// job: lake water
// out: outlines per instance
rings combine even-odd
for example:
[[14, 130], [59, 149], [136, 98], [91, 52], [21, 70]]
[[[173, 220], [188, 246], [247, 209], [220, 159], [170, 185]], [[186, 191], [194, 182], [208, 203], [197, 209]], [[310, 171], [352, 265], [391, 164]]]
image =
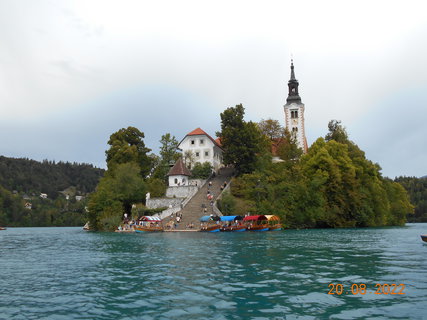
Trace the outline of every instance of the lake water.
[[[405, 227], [358, 229], [291, 230], [259, 233], [168, 233], [144, 234], [90, 233], [77, 228], [10, 228], [0, 233], [0, 319], [427, 319], [427, 244], [421, 241], [420, 234], [427, 233], [427, 224], [409, 224]], [[375, 294], [377, 284], [404, 284], [392, 294]], [[342, 295], [328, 294], [331, 283], [343, 285], [334, 287]], [[360, 284], [366, 284], [366, 294], [351, 294], [360, 288]]]

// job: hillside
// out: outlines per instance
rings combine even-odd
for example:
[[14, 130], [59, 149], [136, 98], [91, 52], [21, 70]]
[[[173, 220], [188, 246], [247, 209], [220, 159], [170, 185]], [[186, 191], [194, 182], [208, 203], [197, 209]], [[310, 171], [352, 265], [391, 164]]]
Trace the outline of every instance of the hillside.
[[95, 188], [99, 180], [103, 175], [104, 171], [89, 164], [80, 164], [76, 163], [47, 161], [40, 162], [33, 160], [22, 158], [11, 158], [0, 156], [0, 186], [10, 191], [17, 191], [18, 193], [35, 194], [46, 193], [50, 199], [56, 199], [60, 192], [71, 186], [76, 187], [77, 191], [82, 194], [92, 192]]
[[94, 190], [99, 180], [103, 175], [105, 170], [96, 168], [89, 164], [80, 164], [76, 163], [47, 161], [39, 162], [34, 160], [9, 158], [0, 156], [0, 226], [18, 226], [22, 227], [37, 226], [80, 226], [84, 224], [87, 218], [86, 205], [86, 195]]

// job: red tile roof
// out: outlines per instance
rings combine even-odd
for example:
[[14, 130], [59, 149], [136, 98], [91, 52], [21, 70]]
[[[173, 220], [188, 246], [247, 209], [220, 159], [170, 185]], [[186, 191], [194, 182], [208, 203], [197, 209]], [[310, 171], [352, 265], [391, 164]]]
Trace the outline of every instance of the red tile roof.
[[[207, 136], [214, 144], [215, 145], [222, 149], [222, 147], [221, 143], [214, 139], [208, 134], [203, 130], [200, 128], [196, 128], [196, 129], [187, 134], [186, 136], [203, 135]], [[183, 141], [185, 138], [184, 136], [184, 138]]]
[[175, 164], [169, 171], [167, 175], [167, 176], [178, 175], [190, 176], [192, 175], [188, 168], [187, 168], [182, 160], [182, 158], [179, 158]]
[[189, 133], [188, 132], [187, 136], [198, 135], [205, 135], [209, 136], [208, 135], [205, 131], [200, 128], [197, 128], [195, 129]]

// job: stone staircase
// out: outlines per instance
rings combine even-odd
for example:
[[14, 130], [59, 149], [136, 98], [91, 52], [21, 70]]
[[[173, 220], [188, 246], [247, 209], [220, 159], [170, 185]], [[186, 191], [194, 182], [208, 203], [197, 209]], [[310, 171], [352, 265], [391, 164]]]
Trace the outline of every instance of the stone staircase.
[[[214, 210], [207, 197], [207, 191], [209, 190], [212, 195], [213, 193], [213, 203], [217, 199], [221, 192], [221, 187], [225, 181], [229, 184], [235, 168], [222, 168], [216, 176], [207, 181], [203, 187], [195, 194], [183, 209], [178, 212], [182, 214], [182, 218], [175, 229], [171, 229], [176, 231], [189, 230], [200, 230], [200, 224], [199, 220], [201, 216], [213, 214]], [[163, 226], [165, 226], [172, 220], [176, 221], [176, 213], [171, 217], [163, 219]], [[194, 223], [194, 229], [188, 229], [187, 227], [189, 223]], [[207, 212], [203, 213], [203, 205], [207, 208]], [[209, 188], [209, 181], [213, 183]]]

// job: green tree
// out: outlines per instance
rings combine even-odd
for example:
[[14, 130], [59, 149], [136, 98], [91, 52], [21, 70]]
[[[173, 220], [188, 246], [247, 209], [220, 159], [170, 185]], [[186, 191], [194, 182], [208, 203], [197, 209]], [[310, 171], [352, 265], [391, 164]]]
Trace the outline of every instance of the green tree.
[[278, 120], [274, 120], [270, 118], [266, 120], [262, 119], [258, 124], [258, 126], [261, 132], [265, 135], [271, 140], [282, 138], [284, 133], [284, 129], [280, 124]]
[[108, 143], [111, 147], [106, 152], [106, 159], [109, 172], [110, 171], [114, 170], [117, 165], [125, 163], [134, 162], [140, 167], [140, 173], [143, 178], [148, 176], [152, 168], [152, 159], [146, 154], [152, 150], [146, 148], [143, 139], [145, 134], [134, 127], [128, 127], [127, 129], [123, 128], [111, 135]]
[[284, 131], [283, 137], [278, 141], [277, 154], [282, 160], [289, 161], [295, 161], [299, 159], [302, 155], [304, 151], [300, 148], [299, 148], [296, 137], [290, 133], [286, 128]]
[[118, 164], [113, 172], [107, 171], [106, 175], [101, 180], [97, 187], [96, 191], [90, 196], [89, 203], [89, 220], [91, 228], [95, 230], [110, 230], [115, 228], [121, 220], [124, 213], [131, 214], [132, 203], [143, 202], [145, 198], [146, 188], [146, 183], [140, 175], [140, 168], [136, 163], [130, 162], [128, 163]]
[[341, 121], [337, 120], [332, 120], [328, 123], [328, 127], [329, 131], [325, 138], [326, 141], [334, 140], [340, 143], [347, 143], [348, 141], [348, 137], [347, 133], [345, 129], [341, 124]]
[[160, 151], [160, 156], [155, 162], [154, 170], [152, 176], [157, 179], [161, 179], [165, 181], [167, 180], [167, 174], [170, 169], [170, 166], [176, 162], [180, 156], [180, 152], [177, 152], [178, 142], [175, 137], [170, 135], [170, 133], [167, 133], [161, 137], [160, 144], [161, 142]]
[[230, 164], [234, 165], [238, 175], [253, 172], [259, 164], [258, 159], [261, 153], [266, 154], [269, 150], [269, 144], [265, 137], [261, 132], [256, 123], [244, 121], [244, 109], [241, 104], [234, 107], [227, 108], [224, 112], [220, 114], [221, 118], [221, 132], [216, 134], [221, 138], [222, 145], [225, 152], [223, 158], [225, 164]]
[[176, 140], [175, 136], [171, 136], [170, 132], [165, 134], [166, 135], [162, 135], [160, 142], [161, 144], [160, 149], [160, 153], [161, 159], [164, 163], [168, 164], [172, 162], [175, 163], [178, 159], [180, 157], [180, 153], [177, 150], [179, 142]]
[[192, 175], [192, 179], [193, 178], [207, 179], [212, 173], [213, 168], [211, 164], [209, 162], [205, 162], [202, 164], [198, 162], [197, 162], [191, 171]]

